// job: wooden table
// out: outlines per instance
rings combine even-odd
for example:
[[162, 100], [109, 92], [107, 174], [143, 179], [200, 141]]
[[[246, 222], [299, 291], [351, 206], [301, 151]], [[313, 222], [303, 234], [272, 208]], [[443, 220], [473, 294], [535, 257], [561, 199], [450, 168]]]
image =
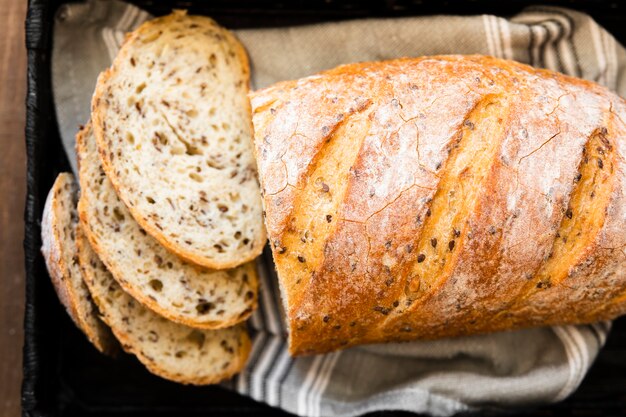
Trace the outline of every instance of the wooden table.
[[20, 415], [20, 388], [22, 376], [22, 361], [24, 292], [23, 217], [25, 195], [26, 173], [24, 130], [26, 78], [26, 54], [24, 42], [24, 23], [27, 0], [0, 0], [0, 28], [4, 28], [0, 37], [0, 230], [1, 237], [0, 244], [0, 417], [11, 417]]

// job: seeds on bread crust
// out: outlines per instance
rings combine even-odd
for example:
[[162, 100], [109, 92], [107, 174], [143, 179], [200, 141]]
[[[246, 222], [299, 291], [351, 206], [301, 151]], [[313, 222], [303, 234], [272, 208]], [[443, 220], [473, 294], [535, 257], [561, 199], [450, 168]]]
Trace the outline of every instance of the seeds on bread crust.
[[294, 354], [322, 353], [358, 344], [444, 337], [540, 325], [583, 323], [613, 318], [626, 312], [626, 140], [626, 101], [599, 85], [509, 61], [483, 56], [438, 56], [346, 65], [305, 79], [283, 82], [251, 94], [257, 159], [265, 204], [265, 217], [290, 330], [290, 351]]

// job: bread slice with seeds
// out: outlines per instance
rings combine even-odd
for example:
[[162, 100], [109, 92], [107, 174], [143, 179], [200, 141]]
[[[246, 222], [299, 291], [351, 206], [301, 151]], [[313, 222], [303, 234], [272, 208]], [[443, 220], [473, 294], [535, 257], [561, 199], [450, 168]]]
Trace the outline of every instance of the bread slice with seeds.
[[172, 252], [190, 261], [206, 267], [220, 269], [233, 267], [251, 260], [260, 254], [266, 240], [262, 219], [262, 205], [252, 147], [250, 106], [248, 98], [249, 68], [245, 50], [233, 35], [208, 18], [199, 16], [188, 16], [181, 10], [170, 15], [147, 22], [129, 35], [110, 69], [100, 74], [92, 103], [92, 118], [104, 169], [120, 197], [141, 227]]
[[99, 318], [99, 314], [82, 279], [76, 256], [76, 245], [75, 238], [78, 225], [78, 218], [76, 210], [76, 204], [78, 197], [78, 186], [71, 174], [61, 172], [55, 181], [46, 201], [42, 219], [42, 252], [54, 287], [59, 298], [72, 320], [83, 332], [91, 343], [101, 352], [110, 354], [116, 352], [117, 344], [109, 329]]
[[91, 248], [81, 229], [76, 236], [80, 269], [95, 301], [103, 314], [103, 318], [111, 328], [125, 350], [133, 354], [154, 374], [179, 383], [200, 385], [216, 383], [233, 375], [241, 370], [245, 364], [250, 350], [250, 342], [245, 326], [241, 324], [229, 328], [217, 330], [201, 330], [174, 323], [147, 309], [122, 289]]
[[141, 228], [118, 197], [103, 170], [97, 154], [97, 148], [91, 125], [87, 124], [77, 135], [77, 152], [79, 163], [79, 174], [82, 192], [78, 207], [81, 224], [92, 246], [114, 277], [128, 293], [152, 310], [173, 321], [196, 328], [211, 329], [227, 327], [246, 319], [256, 307], [258, 281], [254, 263], [248, 263], [233, 269], [225, 270], [209, 270], [186, 262], [167, 250]]

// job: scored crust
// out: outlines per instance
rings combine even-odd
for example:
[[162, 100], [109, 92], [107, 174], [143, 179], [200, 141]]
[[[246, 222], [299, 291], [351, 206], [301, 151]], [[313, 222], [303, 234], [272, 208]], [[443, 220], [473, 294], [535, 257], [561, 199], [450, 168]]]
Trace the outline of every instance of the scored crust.
[[230, 328], [215, 330], [200, 330], [188, 327], [169, 321], [145, 308], [122, 289], [91, 248], [81, 229], [78, 230], [77, 241], [80, 267], [95, 301], [102, 312], [105, 320], [126, 351], [136, 356], [151, 372], [166, 379], [185, 384], [203, 385], [217, 383], [238, 373], [245, 365], [251, 346], [245, 325], [240, 324]]
[[345, 65], [302, 80], [284, 82], [251, 94], [256, 150], [269, 238], [281, 285], [290, 331], [290, 349], [293, 354], [319, 353], [363, 343], [445, 337], [539, 325], [589, 322], [613, 318], [626, 311], [626, 188], [624, 100], [594, 83], [504, 60], [481, 56], [442, 56]]
[[87, 337], [90, 342], [101, 352], [107, 354], [114, 354], [118, 345], [107, 326], [100, 320], [98, 312], [83, 281], [82, 276], [77, 264], [75, 234], [78, 227], [78, 217], [76, 211], [76, 203], [78, 196], [78, 187], [72, 175], [68, 173], [60, 173], [54, 183], [47, 197], [42, 218], [42, 246], [41, 250], [54, 287], [59, 299], [74, 323]]
[[141, 227], [172, 252], [194, 263], [211, 268], [230, 268], [251, 260], [260, 254], [266, 240], [251, 137], [250, 105], [247, 96], [249, 81], [249, 68], [245, 50], [233, 35], [205, 16], [189, 16], [180, 11], [149, 21], [128, 36], [112, 66], [100, 75], [92, 101], [92, 119], [103, 166], [115, 189]]
[[80, 181], [82, 190], [78, 211], [83, 229], [92, 247], [124, 290], [152, 310], [169, 319], [188, 326], [204, 329], [217, 329], [231, 326], [248, 318], [257, 305], [258, 279], [255, 265], [251, 262], [229, 270], [209, 270], [186, 262], [168, 251], [138, 225], [118, 197], [103, 170], [97, 155], [95, 139], [89, 122], [77, 135], [76, 139]]

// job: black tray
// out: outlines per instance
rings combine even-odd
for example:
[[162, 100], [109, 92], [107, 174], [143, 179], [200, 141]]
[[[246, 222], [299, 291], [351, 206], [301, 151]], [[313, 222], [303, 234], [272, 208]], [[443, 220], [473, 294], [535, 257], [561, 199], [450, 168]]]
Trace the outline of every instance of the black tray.
[[[23, 416], [79, 416], [84, 417], [107, 416], [232, 416], [285, 415], [287, 414], [218, 387], [187, 387], [163, 380], [148, 373], [132, 356], [124, 355], [114, 360], [98, 354], [74, 326], [60, 306], [50, 282], [40, 252], [40, 221], [46, 194], [58, 172], [70, 170], [59, 138], [52, 99], [50, 73], [52, 21], [60, 0], [30, 0], [26, 25], [26, 44], [28, 52], [28, 83], [26, 137], [28, 164], [25, 221], [26, 301], [25, 317], [24, 376], [22, 391]], [[464, 14], [491, 13], [506, 16], [517, 12], [533, 2], [516, 0], [494, 2], [490, 0], [456, 1], [421, 0], [405, 1], [364, 1], [304, 0], [190, 1], [136, 0], [136, 4], [155, 14], [168, 13], [172, 7], [187, 8], [192, 12], [210, 15], [229, 28], [280, 26], [375, 16], [399, 16], [444, 13]], [[626, 415], [626, 317], [616, 321], [608, 342], [578, 391], [564, 402], [538, 409], [519, 411], [538, 416], [593, 416]], [[563, 0], [546, 3], [579, 9], [592, 15], [621, 41], [626, 43], [626, 2], [591, 0]], [[406, 415], [406, 413], [380, 412], [371, 415], [386, 416]]]

